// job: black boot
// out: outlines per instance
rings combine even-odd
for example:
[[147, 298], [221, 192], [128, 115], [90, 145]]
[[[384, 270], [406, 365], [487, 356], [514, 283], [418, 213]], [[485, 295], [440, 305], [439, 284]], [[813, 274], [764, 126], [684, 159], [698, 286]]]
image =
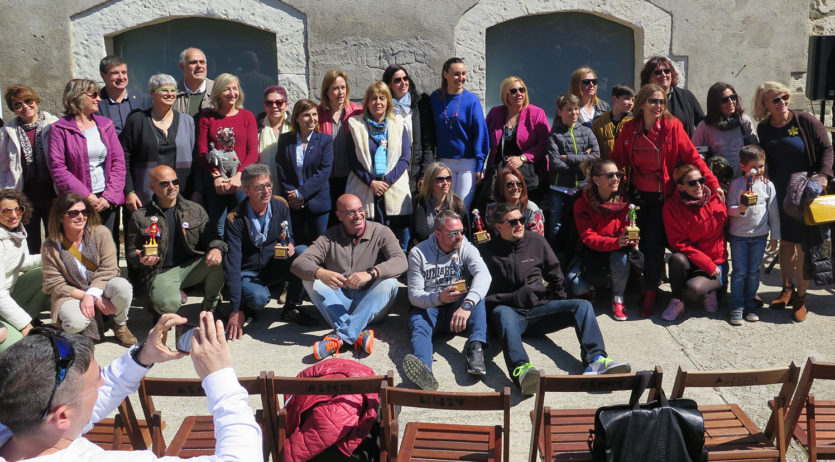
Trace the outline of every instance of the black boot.
[[486, 373], [486, 368], [484, 360], [483, 344], [479, 341], [470, 341], [465, 347], [465, 353], [467, 361], [467, 372], [472, 375], [479, 376], [484, 376]]

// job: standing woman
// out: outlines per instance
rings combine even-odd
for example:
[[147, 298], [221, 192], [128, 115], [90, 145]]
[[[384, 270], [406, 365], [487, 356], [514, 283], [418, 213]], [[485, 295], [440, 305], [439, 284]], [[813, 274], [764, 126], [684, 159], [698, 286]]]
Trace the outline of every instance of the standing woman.
[[126, 172], [124, 153], [111, 119], [96, 114], [101, 100], [97, 84], [91, 80], [73, 79], [66, 85], [63, 96], [65, 115], [51, 126], [48, 136], [49, 165], [57, 194], [76, 193], [86, 198], [99, 215], [102, 224], [113, 232], [118, 206], [124, 203], [124, 189]]
[[[787, 193], [792, 172], [805, 172], [820, 182], [825, 189], [833, 174], [833, 148], [828, 134], [822, 124], [810, 113], [790, 110], [790, 91], [781, 83], [768, 81], [757, 87], [754, 100], [754, 118], [759, 122], [757, 129], [761, 147], [765, 150], [767, 171], [776, 188], [778, 203], [782, 205]], [[806, 317], [805, 298], [809, 282], [804, 276], [803, 267], [805, 259], [802, 243], [804, 224], [785, 213], [781, 207], [780, 219], [781, 233], [779, 256], [782, 278], [782, 290], [779, 295], [771, 304], [771, 308], [786, 308], [791, 302], [795, 321], [803, 321]], [[797, 279], [796, 286], [792, 279]]]
[[436, 133], [436, 151], [438, 159], [450, 168], [453, 178], [453, 190], [464, 202], [465, 207], [468, 211], [472, 202], [476, 185], [482, 180], [484, 164], [489, 148], [487, 128], [480, 102], [477, 96], [463, 88], [467, 79], [466, 68], [463, 59], [454, 57], [447, 60], [443, 66], [441, 87], [431, 94], [431, 105], [433, 110]]
[[547, 165], [546, 154], [546, 145], [550, 128], [544, 110], [530, 103], [525, 84], [520, 77], [508, 76], [502, 83], [500, 89], [500, 98], [503, 104], [492, 108], [488, 113], [486, 121], [490, 139], [490, 150], [486, 168], [488, 180], [493, 173], [505, 167], [511, 167], [519, 170], [524, 177], [529, 197], [539, 200], [540, 192], [546, 190], [539, 185], [546, 177]]
[[[351, 142], [347, 122], [350, 117], [362, 113], [362, 106], [350, 101], [350, 89], [347, 75], [341, 71], [333, 70], [325, 74], [321, 85], [320, 104], [318, 108], [319, 131], [333, 137], [333, 162], [330, 181], [330, 191], [331, 203], [335, 205], [338, 198], [344, 193], [348, 176], [350, 172], [349, 157], [346, 151]], [[332, 224], [336, 222], [335, 214], [332, 214]]]
[[[207, 173], [206, 194], [206, 206], [210, 221], [217, 224], [218, 235], [223, 237], [227, 210], [234, 207], [246, 197], [241, 190], [241, 171], [247, 166], [258, 161], [257, 125], [254, 115], [243, 107], [245, 95], [239, 84], [238, 78], [234, 74], [222, 73], [215, 80], [211, 95], [212, 108], [202, 112], [199, 117], [197, 143], [198, 155]], [[210, 166], [206, 160], [206, 156], [211, 149], [210, 142], [217, 149], [221, 149], [224, 145], [228, 146], [228, 141], [219, 139], [223, 129], [231, 129], [235, 152], [240, 163], [237, 172], [226, 180], [219, 170]]]
[[292, 126], [291, 131], [280, 136], [277, 144], [275, 160], [279, 189], [278, 193], [286, 199], [290, 208], [291, 223], [296, 243], [308, 244], [325, 232], [328, 224], [328, 214], [332, 207], [329, 181], [333, 160], [333, 140], [331, 136], [318, 131], [318, 111], [315, 103], [308, 99], [302, 99], [295, 103], [291, 116]]
[[420, 183], [426, 169], [435, 159], [434, 144], [434, 124], [428, 95], [418, 93], [416, 85], [403, 66], [395, 64], [386, 67], [382, 79], [390, 89], [394, 105], [393, 112], [403, 119], [404, 126], [410, 137], [411, 143], [410, 165], [408, 170], [410, 190], [415, 193], [420, 189]]
[[466, 232], [469, 237], [469, 220], [468, 213], [461, 198], [452, 192], [452, 186], [453, 178], [449, 168], [440, 162], [434, 162], [427, 167], [422, 180], [420, 190], [414, 199], [414, 210], [411, 217], [410, 234], [413, 246], [429, 238], [433, 233], [435, 219], [442, 209], [452, 210], [460, 216]]
[[580, 98], [580, 108], [579, 123], [590, 128], [595, 120], [611, 109], [609, 103], [598, 98], [599, 80], [594, 70], [588, 67], [581, 67], [574, 71], [571, 76], [569, 86], [569, 92]]
[[725, 158], [734, 169], [734, 177], [741, 175], [742, 173], [739, 167], [739, 152], [742, 147], [749, 144], [757, 144], [758, 140], [754, 130], [753, 122], [749, 116], [745, 114], [735, 90], [732, 85], [722, 82], [718, 82], [710, 87], [707, 96], [707, 114], [704, 120], [699, 123], [693, 137], [693, 144], [697, 146], [709, 146], [715, 155]]
[[177, 92], [176, 80], [168, 74], [155, 74], [148, 80], [148, 87], [152, 102], [152, 109], [133, 113], [128, 117], [120, 137], [125, 156], [126, 170], [125, 193], [125, 205], [131, 212], [148, 204], [153, 196], [149, 186], [151, 169], [159, 165], [166, 165], [177, 171], [177, 179], [182, 185], [182, 190], [186, 190], [190, 178], [195, 140], [195, 126], [191, 116], [173, 110]]
[[48, 166], [45, 139], [49, 125], [59, 120], [55, 116], [39, 109], [40, 99], [33, 89], [22, 85], [12, 85], [5, 91], [4, 98], [8, 108], [17, 116], [0, 129], [0, 188], [13, 188], [24, 193], [29, 199], [31, 206], [28, 211], [30, 218], [23, 223], [27, 234], [27, 245], [31, 254], [40, 253], [41, 240], [41, 224], [46, 225], [51, 204], [55, 194]]
[[672, 196], [677, 189], [673, 176], [674, 169], [680, 164], [690, 164], [696, 166], [706, 180], [711, 191], [716, 191], [724, 201], [724, 193], [719, 187], [719, 183], [699, 155], [679, 120], [667, 112], [667, 98], [662, 87], [654, 82], [641, 87], [635, 99], [634, 118], [625, 124], [616, 142], [610, 157], [627, 175], [629, 200], [641, 208], [637, 215], [637, 224], [641, 231], [640, 249], [645, 256], [644, 291], [641, 309], [641, 317], [652, 316], [664, 262], [664, 253], [667, 240], [663, 220], [663, 202]]
[[259, 148], [259, 163], [267, 165], [270, 170], [270, 177], [275, 184], [278, 180], [276, 160], [278, 137], [284, 133], [292, 131], [292, 124], [286, 113], [289, 107], [287, 93], [284, 87], [276, 85], [264, 89], [264, 104], [265, 112], [257, 116]]
[[640, 74], [641, 86], [651, 83], [660, 85], [668, 101], [667, 107], [670, 114], [680, 120], [688, 137], [692, 138], [696, 127], [705, 117], [704, 113], [696, 97], [687, 89], [678, 87], [678, 74], [671, 61], [664, 56], [654, 56], [645, 63]]
[[362, 114], [351, 117], [348, 124], [353, 142], [346, 150], [348, 154], [351, 168], [345, 192], [356, 195], [363, 203], [368, 219], [378, 222], [390, 227], [399, 241], [404, 253], [408, 250], [408, 237], [409, 217], [412, 212], [412, 202], [407, 171], [409, 166], [410, 148], [409, 136], [400, 117], [393, 114], [393, 104], [389, 90], [384, 82], [379, 81], [370, 85], [365, 94]]

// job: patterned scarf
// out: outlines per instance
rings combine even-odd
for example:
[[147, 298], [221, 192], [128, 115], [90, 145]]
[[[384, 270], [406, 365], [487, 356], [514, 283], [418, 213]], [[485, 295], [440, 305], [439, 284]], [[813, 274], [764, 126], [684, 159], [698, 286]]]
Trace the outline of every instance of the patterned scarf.
[[[32, 178], [49, 178], [49, 174], [46, 163], [41, 133], [46, 124], [43, 112], [39, 112], [38, 117], [34, 123], [30, 124], [26, 124], [18, 116], [16, 119], [18, 123], [17, 129], [17, 133], [27, 166], [27, 177]], [[26, 132], [35, 129], [34, 148], [30, 142]]]
[[389, 120], [388, 114], [382, 122], [376, 122], [366, 112], [365, 119], [370, 137], [379, 143], [379, 145], [372, 157], [375, 176], [381, 176], [387, 174], [387, 123]]
[[708, 186], [704, 185], [703, 188], [703, 193], [701, 198], [695, 198], [687, 194], [682, 191], [679, 191], [680, 197], [684, 205], [692, 210], [697, 210], [705, 205], [709, 199], [711, 194], [711, 190]]

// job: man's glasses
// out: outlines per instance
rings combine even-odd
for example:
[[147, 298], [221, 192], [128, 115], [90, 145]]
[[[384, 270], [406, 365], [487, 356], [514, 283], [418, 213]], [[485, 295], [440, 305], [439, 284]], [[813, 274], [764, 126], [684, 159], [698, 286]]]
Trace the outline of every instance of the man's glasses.
[[52, 345], [55, 357], [55, 383], [49, 398], [47, 405], [42, 414], [42, 420], [44, 420], [50, 412], [57, 389], [65, 379], [69, 370], [75, 359], [75, 351], [71, 344], [67, 339], [60, 335], [58, 331], [48, 327], [38, 327], [30, 330], [29, 335], [42, 335], [48, 338]]
[[464, 235], [464, 230], [462, 229], [454, 229], [456, 230], [451, 230], [448, 232], [448, 236], [453, 239], [459, 236], [463, 237]]
[[515, 95], [517, 92], [521, 94], [525, 94], [526, 92], [526, 88], [524, 87], [519, 87], [515, 88], [511, 88], [510, 87], [509, 92], [511, 95]]
[[655, 76], [661, 76], [662, 74], [669, 75], [671, 74], [671, 69], [669, 68], [658, 68], [660, 69], [655, 69], [653, 73], [654, 73]]
[[738, 101], [738, 95], [734, 93], [730, 95], [721, 97], [720, 100], [722, 104], [728, 103], [730, 101], [734, 101], [734, 102]]
[[264, 104], [266, 105], [264, 106], [272, 106], [281, 107], [287, 102], [283, 100], [265, 100]]
[[772, 99], [772, 103], [776, 105], [780, 103], [781, 101], [788, 102], [790, 98], [791, 97], [787, 94], [783, 94], [783, 95], [776, 97]]
[[87, 218], [89, 213], [87, 209], [83, 209], [79, 210], [75, 209], [73, 210], [69, 210], [65, 213], [68, 217], [73, 219], [79, 216], [79, 214], [86, 218], [86, 216]]
[[590, 85], [597, 86], [598, 84], [598, 79], [594, 78], [596, 79], [582, 79], [581, 82], [584, 85]]
[[358, 209], [349, 210], [345, 210], [341, 212], [343, 214], [347, 216], [358, 216], [364, 214], [365, 212], [364, 208], [356, 208]]
[[12, 208], [7, 208], [0, 210], [0, 216], [1, 216], [5, 218], [9, 218], [13, 215], [11, 214], [14, 213], [18, 216], [22, 216], [25, 210], [25, 208], [21, 206], [16, 207]]
[[392, 80], [393, 84], [398, 85], [405, 82], [406, 83], [410, 82], [409, 81], [409, 77], [408, 76], [406, 77], [397, 77]]
[[520, 181], [509, 181], [505, 183], [505, 188], [509, 190], [512, 189], [521, 189], [523, 185], [524, 184]]
[[435, 182], [439, 184], [446, 182], [450, 182], [450, 184], [452, 180], [452, 176], [438, 176], [436, 177], [435, 178]]
[[20, 110], [23, 106], [24, 104], [30, 108], [34, 108], [35, 104], [35, 100], [32, 98], [27, 98], [19, 101], [15, 101], [12, 105], [13, 112], [14, 111]]
[[176, 179], [170, 180], [166, 180], [160, 181], [157, 183], [160, 187], [165, 188], [166, 188], [170, 185], [177, 186], [179, 186], [180, 182], [179, 179], [174, 178]]
[[706, 181], [704, 177], [701, 177], [701, 178], [689, 180], [682, 180], [678, 183], [683, 185], [685, 184], [689, 186], [690, 187], [694, 187], [698, 184], [700, 185], [704, 185]]
[[616, 171], [618, 172], [611, 172], [603, 173], [596, 176], [604, 176], [608, 179], [610, 180], [616, 177], [616, 178], [621, 179], [623, 175], [623, 172], [622, 172]]
[[509, 219], [502, 222], [511, 225], [512, 227], [516, 227], [517, 225], [524, 224], [524, 219], [522, 218], [516, 218], [512, 219]]
[[274, 184], [270, 183], [262, 183], [264, 184], [253, 185], [253, 189], [257, 192], [263, 192], [267, 190], [272, 190]]

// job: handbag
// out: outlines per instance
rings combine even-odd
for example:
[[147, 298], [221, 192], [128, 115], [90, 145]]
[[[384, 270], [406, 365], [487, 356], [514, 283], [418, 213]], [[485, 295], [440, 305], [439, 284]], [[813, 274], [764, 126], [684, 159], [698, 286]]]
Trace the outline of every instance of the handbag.
[[696, 402], [690, 399], [674, 399], [668, 401], [664, 392], [660, 390], [660, 399], [646, 404], [639, 404], [639, 399], [649, 382], [651, 371], [642, 371], [637, 374], [639, 380], [632, 392], [629, 404], [601, 407], [596, 411], [594, 430], [591, 430], [589, 445], [594, 462], [669, 462], [707, 461], [707, 454], [704, 448], [704, 422], [702, 414], [698, 411]]

